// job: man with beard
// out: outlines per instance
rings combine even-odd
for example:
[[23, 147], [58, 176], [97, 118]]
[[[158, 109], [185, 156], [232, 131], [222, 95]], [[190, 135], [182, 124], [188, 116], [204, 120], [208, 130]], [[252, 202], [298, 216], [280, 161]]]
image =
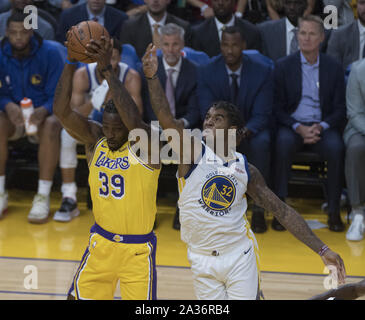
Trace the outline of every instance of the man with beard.
[[214, 17], [209, 18], [194, 28], [193, 29], [192, 47], [196, 50], [205, 52], [211, 57], [219, 55], [221, 53], [220, 48], [220, 44], [222, 37], [222, 31], [230, 26], [234, 26], [240, 29], [246, 40], [246, 49], [252, 49], [261, 51], [261, 36], [259, 31], [256, 26], [245, 20], [235, 16], [235, 12], [236, 0], [212, 0], [212, 6], [214, 13]]
[[[258, 25], [262, 36], [263, 44], [263, 53], [274, 61], [293, 53], [299, 50], [297, 37], [298, 27], [298, 19], [303, 16], [307, 7], [307, 0], [284, 0], [283, 7], [285, 16], [279, 20], [274, 20], [265, 22]], [[321, 52], [325, 51], [329, 35], [329, 32], [326, 31], [326, 35], [321, 47]]]
[[365, 58], [365, 0], [357, 0], [357, 13], [358, 19], [351, 23], [343, 26], [333, 31], [330, 39], [329, 40], [327, 53], [337, 59], [342, 65], [345, 70], [351, 63], [360, 59]]
[[160, 38], [159, 29], [164, 25], [170, 23], [174, 23], [182, 27], [185, 31], [185, 45], [189, 47], [191, 46], [191, 31], [189, 23], [167, 12], [166, 9], [171, 0], [145, 0], [148, 11], [127, 21], [122, 27], [120, 35], [120, 39], [123, 44], [131, 44], [136, 50], [138, 57], [142, 57], [149, 43], [153, 42], [158, 47], [160, 47]]

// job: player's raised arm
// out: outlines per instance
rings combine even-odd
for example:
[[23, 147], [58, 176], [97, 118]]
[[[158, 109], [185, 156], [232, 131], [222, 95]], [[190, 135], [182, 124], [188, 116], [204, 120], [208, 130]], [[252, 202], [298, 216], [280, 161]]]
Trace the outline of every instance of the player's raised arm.
[[147, 129], [148, 127], [143, 121], [137, 106], [130, 94], [113, 70], [112, 66], [110, 63], [112, 52], [112, 40], [109, 40], [102, 36], [100, 40], [91, 39], [87, 46], [88, 55], [97, 61], [97, 67], [99, 72], [104, 76], [108, 83], [111, 93], [112, 99], [125, 125], [129, 131], [139, 128], [143, 129]]
[[[68, 54], [67, 62], [64, 67], [64, 69], [59, 80], [55, 91], [53, 107], [53, 111], [69, 134], [79, 141], [83, 143], [88, 147], [92, 148], [97, 141], [102, 135], [102, 129], [97, 123], [91, 122], [85, 117], [71, 109], [70, 105], [72, 93], [73, 76], [76, 69], [76, 60], [72, 59]], [[70, 30], [67, 34], [67, 38], [70, 32]], [[66, 45], [67, 47], [67, 40]]]
[[300, 214], [279, 199], [267, 186], [261, 174], [255, 166], [249, 164], [250, 180], [248, 184], [247, 192], [257, 205], [273, 213], [280, 223], [298, 239], [314, 251], [320, 255], [325, 265], [331, 265], [335, 266], [337, 270], [338, 280], [340, 284], [345, 282], [346, 275], [343, 260], [339, 255], [331, 250], [314, 234]]
[[[197, 145], [201, 148], [201, 143], [196, 141], [197, 140], [187, 134], [184, 137], [184, 124], [182, 120], [178, 120], [172, 115], [166, 95], [157, 76], [158, 64], [156, 53], [157, 48], [151, 43], [147, 48], [145, 54], [142, 59], [144, 74], [147, 80], [151, 106], [163, 130], [171, 129], [176, 130], [180, 139], [178, 142], [173, 139], [169, 142], [172, 148], [180, 157], [180, 164], [186, 161], [186, 154], [190, 152], [190, 163], [194, 163], [195, 158], [200, 154], [201, 149], [194, 150], [194, 146]], [[186, 169], [188, 169], [190, 165], [185, 165]], [[194, 154], [195, 151], [198, 154]]]

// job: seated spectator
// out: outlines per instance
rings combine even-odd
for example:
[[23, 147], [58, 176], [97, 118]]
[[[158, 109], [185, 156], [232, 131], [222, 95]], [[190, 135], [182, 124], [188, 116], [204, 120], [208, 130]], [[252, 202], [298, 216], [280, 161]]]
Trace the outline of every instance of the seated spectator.
[[295, 153], [302, 150], [306, 150], [319, 154], [323, 160], [327, 162], [327, 188], [329, 220], [328, 218], [329, 229], [333, 231], [344, 231], [344, 226], [340, 217], [340, 200], [343, 183], [344, 144], [342, 137], [342, 130], [346, 120], [344, 73], [339, 63], [325, 54], [319, 52], [320, 44], [324, 39], [324, 30], [323, 21], [317, 16], [310, 15], [299, 19], [298, 39], [300, 51], [279, 60], [275, 68], [275, 90], [274, 107], [277, 123], [275, 155], [274, 191], [284, 201], [288, 194], [288, 183], [291, 170], [292, 160]]
[[357, 0], [357, 13], [358, 19], [349, 24], [340, 27], [336, 30], [333, 30], [332, 34], [329, 40], [328, 46], [327, 53], [332, 56], [340, 62], [345, 70], [352, 62], [356, 61], [365, 57], [365, 0]]
[[261, 36], [257, 27], [251, 23], [235, 16], [235, 8], [236, 0], [212, 0], [212, 6], [214, 13], [214, 17], [209, 18], [193, 28], [192, 48], [196, 50], [205, 52], [211, 57], [219, 55], [221, 52], [220, 47], [220, 43], [222, 35], [222, 31], [229, 26], [234, 26], [240, 29], [245, 36], [246, 40], [246, 49], [255, 49], [261, 52]]
[[[104, 102], [108, 101], [108, 85], [101, 74], [97, 72], [96, 63], [92, 63], [79, 68], [75, 73], [73, 83], [73, 89], [71, 101], [71, 107], [86, 117], [92, 117], [95, 121], [102, 115]], [[63, 195], [62, 203], [60, 208], [55, 214], [53, 219], [56, 221], [68, 222], [74, 217], [78, 215], [76, 192], [77, 192], [77, 186], [75, 180], [75, 176], [77, 164], [77, 152], [76, 148], [78, 142], [63, 129], [61, 133], [60, 167], [62, 171], [63, 184], [61, 188]], [[114, 40], [111, 61], [112, 66], [119, 76], [120, 81], [124, 83], [139, 109], [141, 115], [143, 111], [141, 93], [141, 81], [139, 73], [121, 61], [122, 46], [118, 40]]]
[[[176, 24], [169, 23], [160, 28], [162, 56], [158, 57], [158, 68], [157, 75], [165, 92], [173, 115], [182, 122], [185, 128], [196, 128], [200, 123], [199, 106], [197, 96], [197, 65], [186, 58], [182, 57], [181, 53], [184, 47], [184, 29]], [[147, 83], [144, 83], [144, 94], [145, 118], [148, 122], [157, 120], [156, 116], [153, 112], [149, 98]], [[172, 228], [180, 229], [179, 216], [179, 211], [177, 206]]]
[[[230, 102], [236, 105], [242, 113], [242, 117], [245, 121], [245, 126], [243, 134], [245, 138], [238, 148], [239, 152], [247, 155], [248, 161], [258, 168], [268, 183], [270, 171], [270, 117], [272, 112], [273, 98], [273, 79], [272, 68], [269, 64], [261, 62], [251, 56], [241, 53], [245, 48], [245, 41], [243, 33], [239, 27], [233, 26], [225, 29], [222, 34], [221, 50], [222, 54], [215, 58], [208, 64], [199, 68], [198, 89], [198, 94], [201, 119], [204, 119], [209, 108], [214, 102], [222, 100]], [[264, 217], [264, 210], [254, 205], [252, 220], [252, 230], [257, 233], [264, 233], [267, 229]]]
[[[34, 5], [33, 0], [11, 0], [11, 9], [8, 11], [0, 14], [0, 38], [4, 36], [6, 31], [6, 26], [7, 20], [13, 12], [18, 11], [23, 12], [24, 8], [29, 5]], [[47, 21], [38, 13], [38, 18], [37, 22], [39, 27], [34, 31], [40, 36], [44, 39], [49, 40], [55, 40], [55, 31], [50, 23]], [[38, 11], [42, 11], [39, 8]]]
[[[1, 42], [0, 59], [0, 68], [4, 74], [8, 92], [1, 97], [0, 108], [0, 190], [4, 190], [5, 168], [8, 155], [8, 141], [12, 141], [26, 136], [24, 121], [19, 103], [25, 97], [30, 98], [35, 108], [29, 122], [37, 126], [37, 134], [28, 138], [32, 143], [39, 143], [38, 153], [39, 171], [38, 191], [33, 201], [33, 205], [28, 216], [28, 221], [32, 223], [43, 223], [47, 221], [50, 209], [50, 195], [54, 174], [59, 158], [61, 125], [58, 120], [52, 113], [55, 89], [63, 68], [62, 58], [56, 48], [43, 40], [31, 30], [24, 29], [25, 14], [15, 11], [7, 20], [6, 38]], [[2, 207], [0, 212], [7, 208], [7, 193], [3, 191], [0, 203]]]
[[[199, 107], [197, 97], [197, 66], [186, 58], [182, 57], [181, 53], [184, 47], [184, 29], [176, 24], [169, 23], [160, 28], [161, 40], [161, 46], [162, 56], [158, 57], [159, 62], [159, 66], [157, 74], [166, 93], [170, 106], [175, 117], [184, 123], [185, 128], [194, 128], [198, 125], [200, 120]], [[144, 100], [146, 101], [145, 106], [146, 119], [149, 121], [157, 120], [156, 116], [153, 112], [149, 100], [148, 89], [143, 92], [146, 96]]]
[[169, 0], [145, 0], [148, 11], [130, 19], [122, 27], [120, 35], [120, 40], [124, 43], [132, 44], [136, 50], [138, 57], [142, 58], [148, 45], [153, 42], [158, 47], [160, 47], [159, 40], [160, 42], [159, 28], [168, 23], [174, 23], [182, 27], [185, 31], [185, 42], [187, 46], [190, 46], [191, 38], [191, 31], [189, 23], [167, 12], [166, 10]]
[[[307, 7], [307, 0], [283, 0], [284, 17], [279, 20], [267, 21], [258, 25], [261, 32], [263, 43], [263, 53], [274, 61], [298, 51], [298, 42], [297, 38], [298, 26], [298, 19], [304, 15]], [[330, 33], [326, 30], [325, 39], [321, 45], [321, 49], [324, 53], [326, 49], [327, 43]]]
[[338, 18], [338, 26], [346, 25], [353, 22], [355, 18], [354, 15], [353, 9], [351, 5], [352, 0], [323, 0], [323, 2], [324, 6], [331, 5], [336, 7], [337, 8]]
[[349, 199], [352, 209], [351, 215], [352, 219], [352, 223], [346, 235], [347, 240], [358, 241], [362, 240], [364, 236], [365, 226], [365, 174], [364, 170], [365, 156], [365, 83], [364, 79], [365, 71], [365, 58], [352, 65], [346, 93], [347, 111], [348, 122], [344, 134], [344, 139], [346, 147], [345, 168], [345, 174]]
[[56, 40], [64, 44], [66, 34], [70, 27], [78, 24], [79, 22], [87, 20], [93, 20], [104, 26], [108, 32], [111, 37], [118, 36], [121, 28], [123, 24], [129, 17], [123, 12], [106, 5], [104, 0], [86, 0], [88, 2], [77, 5], [62, 12], [56, 34]]

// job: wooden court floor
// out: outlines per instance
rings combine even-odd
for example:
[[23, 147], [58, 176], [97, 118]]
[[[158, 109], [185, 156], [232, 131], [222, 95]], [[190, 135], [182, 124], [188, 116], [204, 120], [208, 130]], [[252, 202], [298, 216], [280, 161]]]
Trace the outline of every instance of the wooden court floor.
[[[9, 190], [9, 212], [0, 223], [0, 300], [13, 299], [42, 300], [65, 299], [72, 278], [87, 244], [89, 230], [93, 222], [92, 214], [86, 207], [84, 193], [79, 195], [80, 216], [69, 223], [61, 223], [51, 220], [43, 225], [32, 225], [27, 222], [27, 214], [30, 209], [33, 193], [20, 190]], [[327, 273], [319, 256], [298, 241], [288, 232], [275, 232], [269, 227], [268, 233], [256, 235], [260, 250], [260, 265], [262, 273], [262, 288], [266, 300], [303, 300], [325, 291]], [[174, 203], [167, 199], [160, 199], [158, 203], [157, 226], [155, 231], [158, 238], [157, 254], [158, 290], [158, 299], [195, 300], [191, 274], [186, 256], [186, 245], [181, 241], [179, 232], [172, 228], [173, 215], [175, 210]], [[365, 240], [358, 242], [350, 242], [345, 239], [345, 233], [334, 233], [325, 228], [313, 231], [344, 259], [348, 277], [347, 282], [357, 282], [365, 277], [365, 254], [364, 250]], [[299, 211], [306, 220], [314, 220], [326, 224], [326, 215], [320, 211], [322, 200], [296, 199], [289, 199], [289, 204]], [[53, 192], [51, 206], [52, 215], [60, 207], [60, 192]], [[36, 281], [30, 280], [29, 274], [36, 275]], [[118, 288], [115, 294], [116, 299], [121, 299]], [[268, 215], [267, 220], [270, 225], [272, 216]], [[345, 213], [342, 218], [345, 222]]]

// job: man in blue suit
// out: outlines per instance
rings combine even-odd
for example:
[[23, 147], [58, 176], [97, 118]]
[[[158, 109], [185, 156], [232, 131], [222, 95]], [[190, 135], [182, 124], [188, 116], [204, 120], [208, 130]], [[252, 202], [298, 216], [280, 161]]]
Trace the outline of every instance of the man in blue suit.
[[320, 45], [324, 38], [324, 30], [323, 21], [317, 16], [308, 16], [299, 20], [298, 40], [300, 51], [279, 60], [276, 65], [274, 73], [275, 84], [274, 110], [276, 115], [277, 125], [275, 157], [275, 167], [274, 190], [283, 201], [287, 195], [287, 186], [293, 157], [296, 152], [304, 149], [319, 154], [327, 164], [327, 189], [329, 209], [329, 229], [333, 231], [344, 231], [344, 226], [340, 217], [340, 199], [343, 182], [344, 158], [344, 145], [342, 137], [342, 132], [346, 119], [346, 111], [344, 73], [340, 64], [329, 56], [320, 52]]
[[[198, 82], [198, 92], [201, 120], [205, 118], [206, 113], [213, 103], [220, 100], [228, 101], [236, 105], [241, 110], [245, 123], [244, 133], [245, 138], [238, 149], [248, 157], [248, 161], [254, 165], [260, 170], [267, 182], [269, 182], [270, 169], [270, 116], [272, 112], [273, 100], [273, 79], [272, 68], [266, 61], [261, 62], [258, 58], [251, 55], [246, 55], [241, 52], [246, 48], [244, 36], [237, 26], [226, 27], [222, 34], [221, 49], [222, 54], [213, 59], [210, 63], [200, 68]], [[252, 229], [255, 233], [265, 232], [267, 228], [265, 222], [263, 209], [253, 206]]]
[[120, 30], [123, 24], [129, 17], [123, 12], [106, 5], [104, 0], [86, 0], [88, 2], [77, 5], [62, 12], [58, 26], [56, 34], [56, 40], [63, 44], [66, 39], [65, 37], [67, 32], [71, 26], [77, 25], [79, 22], [87, 20], [93, 20], [104, 26], [107, 30], [111, 37], [119, 37]]

